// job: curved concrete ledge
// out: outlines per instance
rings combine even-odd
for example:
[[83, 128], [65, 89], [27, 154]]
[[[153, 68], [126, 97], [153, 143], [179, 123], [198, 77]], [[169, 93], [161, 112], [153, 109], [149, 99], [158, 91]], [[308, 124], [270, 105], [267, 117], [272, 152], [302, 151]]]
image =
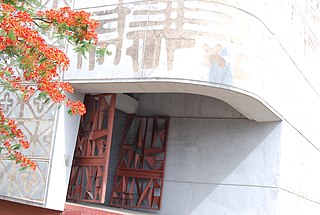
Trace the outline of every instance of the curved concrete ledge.
[[[294, 0], [274, 2], [260, 0], [255, 2], [241, 1], [173, 1], [165, 0], [143, 1], [124, 1], [112, 0], [107, 3], [101, 2], [81, 7], [93, 13], [93, 18], [98, 19], [101, 25], [98, 31], [99, 37], [102, 43], [106, 43], [108, 48], [113, 54], [102, 61], [95, 62], [95, 54], [87, 55], [88, 59], [75, 55], [70, 47], [67, 55], [71, 57], [71, 68], [64, 76], [64, 80], [76, 83], [110, 83], [120, 81], [127, 82], [135, 81], [138, 85], [145, 80], [178, 80], [189, 83], [204, 85], [188, 92], [204, 95], [210, 94], [228, 103], [249, 118], [259, 121], [272, 120], [261, 116], [259, 106], [263, 106], [274, 114], [276, 119], [284, 119], [305, 132], [305, 136], [312, 142], [318, 142], [319, 134], [315, 126], [310, 129], [306, 124], [311, 124], [315, 119], [320, 119], [320, 114], [316, 111], [320, 106], [317, 80], [319, 75], [315, 69], [318, 64], [319, 45], [315, 40], [300, 10], [296, 10], [302, 2], [296, 4]], [[224, 93], [224, 97], [219, 96], [217, 89], [208, 89], [220, 86], [233, 92], [239, 92], [250, 97], [242, 96], [230, 99], [228, 93]], [[313, 110], [305, 112], [300, 107], [301, 103]], [[255, 99], [260, 104], [251, 107], [251, 99]], [[194, 92], [201, 89], [205, 92]]]
[[171, 79], [120, 79], [118, 80], [109, 80], [111, 81], [101, 80], [100, 82], [87, 80], [81, 81], [71, 81], [71, 82], [77, 91], [83, 93], [160, 93], [158, 92], [167, 93], [186, 93], [202, 95], [217, 98], [227, 103], [237, 110], [249, 119], [254, 120], [258, 122], [277, 121], [281, 120], [282, 117], [258, 96], [235, 87], [225, 85], [202, 82], [198, 81]]
[[[84, 93], [119, 92], [180, 92], [211, 96], [219, 99], [229, 104], [248, 118], [259, 122], [280, 120], [282, 118], [274, 109], [265, 93], [271, 91], [265, 83], [269, 83], [267, 79], [276, 72], [273, 68], [269, 69], [264, 62], [275, 62], [275, 55], [269, 50], [274, 50], [273, 46], [278, 46], [271, 33], [261, 21], [251, 14], [245, 12], [236, 7], [210, 1], [188, 1], [177, 3], [173, 3], [169, 1], [152, 1], [148, 2], [139, 2], [109, 6], [105, 5], [86, 9], [93, 13], [93, 18], [100, 20], [101, 26], [98, 30], [100, 41], [108, 43], [108, 48], [113, 54], [96, 64], [94, 53], [89, 54], [88, 59], [73, 55], [73, 51], [68, 52], [68, 56], [73, 56], [71, 68], [64, 76], [64, 80], [74, 83], [77, 90]], [[109, 19], [110, 14], [117, 16], [117, 26], [112, 26]], [[140, 15], [141, 11], [147, 12], [148, 16]], [[113, 37], [117, 35], [116, 39], [108, 39]], [[127, 24], [120, 27], [121, 23]], [[120, 80], [122, 84], [118, 84]]]

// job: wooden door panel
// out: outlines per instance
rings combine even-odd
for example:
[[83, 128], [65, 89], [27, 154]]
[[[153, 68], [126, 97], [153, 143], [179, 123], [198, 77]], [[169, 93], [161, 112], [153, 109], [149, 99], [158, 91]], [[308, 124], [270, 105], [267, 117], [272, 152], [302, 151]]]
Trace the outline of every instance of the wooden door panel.
[[111, 205], [114, 206], [128, 208], [139, 208], [160, 210], [162, 196], [164, 177], [166, 155], [168, 131], [169, 127], [169, 118], [165, 117], [146, 117], [131, 115], [129, 114], [124, 132], [119, 161], [115, 177], [111, 200]]
[[77, 140], [69, 184], [67, 199], [77, 201], [87, 202], [104, 203], [105, 201], [107, 178], [113, 126], [115, 111], [115, 104], [116, 94], [102, 94], [100, 95], [90, 95], [85, 97], [85, 104], [87, 108], [87, 114], [81, 117]]

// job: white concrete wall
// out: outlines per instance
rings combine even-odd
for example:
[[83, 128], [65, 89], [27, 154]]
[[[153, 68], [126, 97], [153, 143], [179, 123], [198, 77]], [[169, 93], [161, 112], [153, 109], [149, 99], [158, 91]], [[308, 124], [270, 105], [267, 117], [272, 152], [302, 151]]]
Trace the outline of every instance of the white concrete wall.
[[[76, 141], [79, 127], [80, 117], [79, 115], [71, 116], [67, 113], [67, 110], [66, 106], [61, 106], [58, 113], [58, 119], [56, 127], [54, 133], [55, 136], [52, 147], [52, 155], [51, 159], [50, 166], [49, 178], [47, 182], [47, 194], [45, 207], [56, 210], [64, 211], [64, 206], [66, 199], [71, 169], [75, 146]], [[68, 96], [70, 99], [83, 101], [84, 97], [84, 94], [73, 94]]]
[[158, 214], [197, 214], [201, 215], [240, 214], [246, 215], [255, 214], [276, 214], [278, 198], [278, 185], [280, 153], [279, 147], [281, 138], [279, 134], [281, 130], [279, 123], [263, 123], [259, 124], [245, 119], [222, 120], [212, 119], [185, 119], [172, 119], [170, 126], [168, 152], [163, 198], [163, 210]]
[[278, 209], [281, 134], [282, 130], [281, 123], [276, 122], [264, 123], [257, 123], [244, 118], [230, 106], [219, 100], [204, 96], [185, 94], [162, 94], [138, 94], [139, 105], [138, 114], [151, 115], [163, 114], [171, 117], [168, 144], [165, 177], [163, 197], [163, 203], [161, 211], [154, 213], [169, 215], [173, 214], [178, 215], [197, 214], [202, 215], [239, 214], [243, 215], [260, 214], [270, 215], [277, 213]]
[[320, 210], [320, 207], [318, 202], [314, 202], [306, 199], [305, 198], [301, 198], [294, 193], [290, 193], [290, 192], [284, 190], [280, 190], [279, 195], [280, 202], [279, 203], [279, 210], [278, 214], [283, 215], [288, 215], [286, 214], [295, 215], [302, 215], [306, 214], [311, 215], [318, 215]]
[[279, 214], [320, 214], [320, 183], [319, 185], [320, 177], [320, 172], [318, 171], [320, 163], [320, 152], [318, 148], [309, 141], [300, 133], [287, 123], [283, 121], [282, 125], [281, 142], [281, 163], [279, 185], [281, 191], [280, 196], [280, 210]]
[[218, 100], [198, 95], [178, 94], [139, 94], [139, 114], [155, 115], [160, 114], [172, 117], [170, 126], [167, 164], [163, 197], [163, 208], [159, 214], [286, 214], [318, 214], [320, 210], [319, 204], [320, 200], [320, 174], [317, 170], [320, 162], [320, 156], [318, 148], [293, 126], [286, 121], [279, 123], [259, 123], [239, 118], [241, 115], [226, 104]]

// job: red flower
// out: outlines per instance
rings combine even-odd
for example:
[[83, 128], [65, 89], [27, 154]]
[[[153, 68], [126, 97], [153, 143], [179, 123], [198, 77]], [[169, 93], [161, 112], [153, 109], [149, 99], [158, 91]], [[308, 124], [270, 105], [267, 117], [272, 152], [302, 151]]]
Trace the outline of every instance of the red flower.
[[82, 115], [86, 113], [86, 109], [84, 105], [81, 101], [71, 101], [68, 99], [66, 103], [67, 107], [69, 107], [72, 115], [73, 115], [77, 114]]
[[30, 145], [30, 143], [26, 140], [21, 139], [20, 141], [19, 139], [19, 142], [22, 146], [24, 149], [28, 149]]
[[[90, 19], [90, 14], [83, 11], [74, 11], [67, 7], [54, 10], [41, 11], [36, 14], [29, 13], [31, 5], [25, 6], [23, 1], [5, 1], [10, 3], [5, 4], [0, 0], [0, 14], [1, 18], [0, 27], [0, 55], [6, 57], [8, 62], [15, 62], [14, 67], [0, 67], [0, 75], [1, 83], [10, 90], [20, 95], [22, 99], [27, 100], [35, 93], [35, 89], [42, 91], [43, 95], [50, 98], [55, 103], [61, 103], [65, 102], [72, 114], [86, 114], [86, 109], [83, 102], [67, 100], [65, 92], [73, 93], [75, 89], [67, 82], [61, 82], [60, 73], [67, 70], [70, 64], [70, 61], [64, 52], [56, 47], [50, 46], [36, 29], [31, 27], [35, 25], [39, 27], [46, 26], [42, 29], [52, 30], [58, 35], [65, 38], [69, 41], [76, 45], [82, 45], [90, 47], [97, 43], [98, 39], [97, 35], [95, 31], [98, 26], [98, 22]], [[36, 163], [25, 156], [17, 149], [18, 143], [25, 149], [30, 148], [30, 143], [25, 138], [22, 131], [18, 128], [17, 123], [13, 120], [6, 118], [0, 108], [0, 133], [1, 139], [9, 156], [14, 156], [17, 163], [20, 163], [21, 167], [29, 167], [34, 170], [36, 169]], [[31, 87], [26, 83], [31, 83], [37, 86]]]

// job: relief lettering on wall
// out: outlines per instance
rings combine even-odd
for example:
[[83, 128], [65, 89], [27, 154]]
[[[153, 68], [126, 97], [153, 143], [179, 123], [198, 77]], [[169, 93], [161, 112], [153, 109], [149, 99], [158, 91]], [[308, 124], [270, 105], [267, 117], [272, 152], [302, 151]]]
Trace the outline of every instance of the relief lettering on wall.
[[[113, 64], [117, 66], [124, 57], [131, 57], [133, 72], [137, 72], [143, 69], [153, 69], [159, 66], [161, 56], [165, 54], [165, 58], [167, 70], [172, 70], [174, 66], [174, 62], [175, 52], [180, 49], [187, 50], [195, 47], [199, 37], [212, 41], [212, 38], [228, 42], [234, 39], [228, 31], [220, 29], [231, 29], [235, 22], [234, 18], [214, 9], [213, 2], [203, 1], [168, 0], [153, 2], [144, 2], [133, 4], [123, 4], [123, 0], [119, 0], [116, 6], [108, 6], [88, 9], [92, 14], [93, 18], [99, 20], [100, 26], [98, 30], [98, 34], [101, 41], [100, 44], [115, 45], [116, 47]], [[77, 61], [77, 69], [85, 69], [94, 70], [96, 65], [94, 53], [90, 53], [88, 68], [83, 68], [83, 57], [78, 54]], [[215, 49], [217, 44], [210, 43], [209, 48]], [[209, 54], [208, 60], [217, 60], [217, 58], [211, 59], [214, 52]], [[224, 66], [227, 64], [220, 59], [219, 65]], [[204, 62], [204, 65], [210, 65], [214, 62]], [[206, 47], [202, 47], [203, 51], [207, 51]], [[101, 60], [100, 65], [105, 63]]]
[[[120, 61], [121, 55], [122, 45], [124, 32], [125, 22], [125, 16], [129, 14], [130, 10], [118, 4], [115, 9], [109, 10], [97, 11], [92, 14], [93, 18], [98, 20], [100, 25], [97, 30], [99, 37], [99, 41], [98, 45], [101, 46], [113, 44], [116, 48], [114, 63], [114, 65], [118, 65]], [[93, 70], [96, 62], [95, 57], [95, 51], [91, 51], [89, 54], [89, 70]], [[81, 54], [78, 54], [77, 59], [77, 67], [78, 69], [82, 68], [82, 58]], [[103, 57], [98, 63], [101, 65], [104, 61]], [[104, 38], [107, 37], [107, 39]]]

